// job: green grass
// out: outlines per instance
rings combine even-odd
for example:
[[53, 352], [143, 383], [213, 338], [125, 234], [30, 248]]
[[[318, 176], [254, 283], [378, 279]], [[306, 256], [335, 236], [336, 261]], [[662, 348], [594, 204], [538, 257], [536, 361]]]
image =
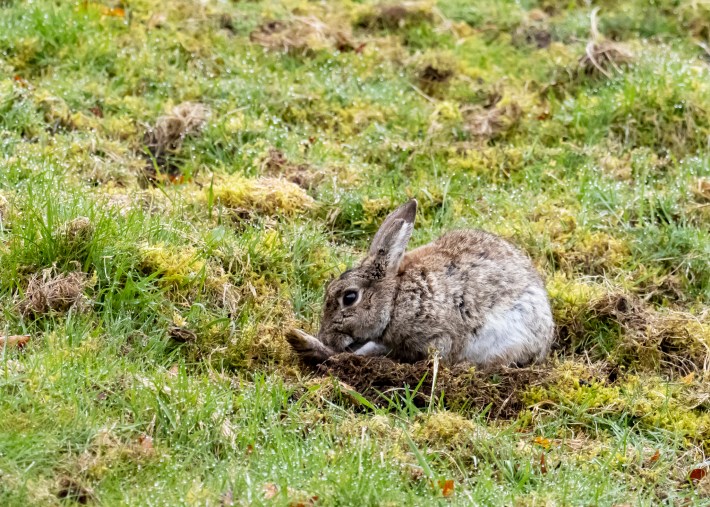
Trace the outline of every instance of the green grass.
[[[449, 0], [421, 5], [400, 23], [377, 19], [376, 2], [208, 2], [140, 0], [122, 3], [0, 0], [0, 335], [30, 334], [25, 349], [0, 349], [0, 505], [58, 505], [79, 501], [101, 505], [230, 505], [339, 505], [710, 505], [710, 482], [689, 482], [688, 473], [710, 453], [707, 352], [710, 341], [710, 75], [706, 48], [710, 43], [710, 9], [705, 1], [600, 2], [599, 30], [609, 41], [626, 46], [634, 57], [607, 76], [579, 67], [590, 35], [591, 6], [585, 2]], [[297, 364], [282, 335], [289, 325], [317, 330], [325, 282], [359, 258], [384, 215], [411, 196], [421, 203], [412, 245], [420, 245], [455, 227], [480, 227], [505, 236], [527, 250], [547, 280], [560, 330], [560, 344], [547, 368], [560, 379], [545, 389], [521, 386], [525, 407], [511, 420], [495, 420], [484, 406], [447, 411], [440, 399], [422, 408], [413, 403], [415, 384], [388, 394], [390, 402], [378, 408], [334, 379], [312, 376]], [[185, 101], [204, 103], [211, 112], [203, 128], [187, 134], [167, 160], [149, 160], [145, 132]], [[85, 272], [81, 304], [50, 312], [26, 310], [32, 280], [44, 272]], [[250, 33], [274, 18], [291, 25], [290, 39], [264, 49]], [[147, 181], [145, 168], [154, 163], [173, 177]], [[584, 381], [586, 368], [615, 372], [604, 381]], [[452, 73], [441, 82], [426, 80], [427, 67]], [[621, 293], [632, 302], [632, 310], [606, 306]], [[185, 343], [170, 336], [175, 325], [195, 335]], [[454, 494], [445, 499], [439, 481], [454, 480]], [[314, 17], [325, 23], [320, 33], [304, 33]], [[338, 50], [337, 30], [354, 50]], [[303, 188], [264, 177], [289, 177]], [[487, 117], [493, 129], [480, 134]]]

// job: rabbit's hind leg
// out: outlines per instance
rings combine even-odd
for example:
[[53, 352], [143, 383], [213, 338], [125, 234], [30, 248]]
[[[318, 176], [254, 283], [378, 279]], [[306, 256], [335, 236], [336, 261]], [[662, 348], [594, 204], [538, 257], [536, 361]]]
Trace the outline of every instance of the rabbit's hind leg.
[[482, 366], [522, 364], [527, 364], [544, 359], [548, 352], [553, 335], [554, 324], [546, 294], [542, 288], [530, 286], [512, 306], [504, 310], [495, 311], [488, 315], [482, 327], [470, 338], [463, 351], [463, 360], [470, 361]]

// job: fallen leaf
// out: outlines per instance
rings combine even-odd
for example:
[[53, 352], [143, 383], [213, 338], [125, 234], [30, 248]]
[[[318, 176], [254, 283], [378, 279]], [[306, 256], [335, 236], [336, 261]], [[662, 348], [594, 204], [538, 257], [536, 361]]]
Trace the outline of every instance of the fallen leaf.
[[273, 498], [278, 495], [279, 490], [277, 485], [273, 483], [265, 483], [262, 488], [264, 492], [264, 499], [268, 500]]
[[138, 442], [141, 450], [146, 454], [151, 454], [154, 450], [153, 442], [153, 438], [146, 434], [141, 434], [138, 439]]
[[30, 339], [30, 335], [12, 335], [8, 336], [0, 336], [0, 347], [6, 346], [9, 347], [15, 347], [22, 348], [28, 343]]
[[659, 449], [657, 449], [654, 454], [650, 459], [649, 461], [652, 463], [654, 463], [659, 460], [661, 454]]
[[698, 482], [704, 478], [707, 474], [707, 469], [705, 468], [697, 468], [693, 470], [692, 470], [689, 475], [689, 479], [693, 482]]
[[542, 453], [540, 457], [540, 471], [542, 474], [546, 474], [548, 470], [547, 467], [546, 462], [546, 458], [544, 453]]
[[539, 436], [534, 439], [533, 438], [533, 443], [537, 444], [545, 449], [549, 449], [551, 445], [551, 444], [550, 440], [544, 437]]
[[15, 75], [14, 74], [13, 79], [19, 85], [24, 88], [28, 88], [30, 86], [28, 81], [21, 76], [19, 75]]
[[125, 9], [118, 7], [109, 7], [103, 6], [101, 10], [102, 15], [106, 16], [115, 17], [125, 17]]
[[439, 480], [438, 484], [444, 497], [449, 497], [453, 495], [454, 491], [454, 480]]

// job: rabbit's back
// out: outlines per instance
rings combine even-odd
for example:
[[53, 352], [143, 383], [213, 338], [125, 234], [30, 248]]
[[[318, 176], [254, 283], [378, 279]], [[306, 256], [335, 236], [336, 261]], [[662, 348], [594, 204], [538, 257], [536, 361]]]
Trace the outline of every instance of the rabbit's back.
[[403, 360], [415, 360], [425, 356], [430, 348], [437, 348], [448, 362], [471, 361], [480, 365], [523, 363], [542, 358], [547, 354], [553, 333], [553, 322], [544, 285], [529, 259], [522, 251], [500, 237], [478, 230], [452, 231], [437, 240], [407, 253], [400, 266], [398, 290], [395, 297], [392, 320], [384, 338], [385, 343]]

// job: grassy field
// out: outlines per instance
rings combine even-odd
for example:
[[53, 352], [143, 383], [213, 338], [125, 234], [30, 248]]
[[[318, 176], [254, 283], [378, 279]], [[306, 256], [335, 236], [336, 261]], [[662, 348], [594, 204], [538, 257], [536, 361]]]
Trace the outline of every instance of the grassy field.
[[[29, 335], [26, 346], [0, 345], [0, 506], [80, 504], [113, 505], [475, 505], [536, 506], [709, 505], [710, 422], [710, 2], [699, 0], [564, 1], [560, 0], [444, 0], [434, 3], [184, 0], [69, 1], [0, 0], [0, 336]], [[358, 376], [316, 374], [299, 365], [282, 336], [289, 325], [317, 331], [324, 284], [361, 256], [383, 216], [411, 196], [421, 203], [411, 246], [421, 245], [454, 227], [479, 227], [502, 235], [527, 250], [546, 279], [559, 329], [553, 357], [542, 367], [487, 375], [439, 373], [453, 386], [428, 397], [415, 374], [406, 386], [394, 375], [381, 397]]]

